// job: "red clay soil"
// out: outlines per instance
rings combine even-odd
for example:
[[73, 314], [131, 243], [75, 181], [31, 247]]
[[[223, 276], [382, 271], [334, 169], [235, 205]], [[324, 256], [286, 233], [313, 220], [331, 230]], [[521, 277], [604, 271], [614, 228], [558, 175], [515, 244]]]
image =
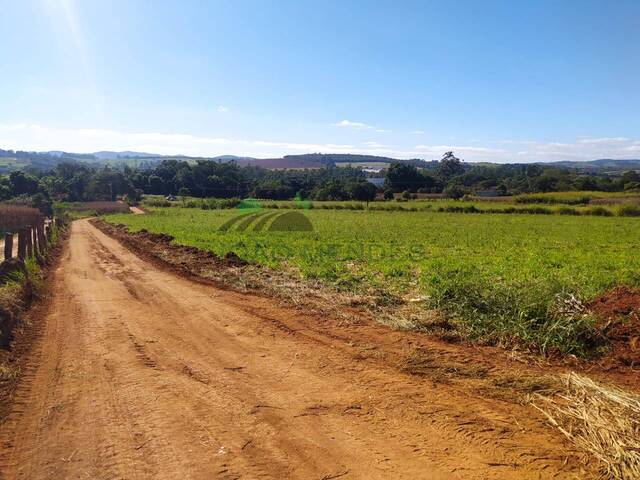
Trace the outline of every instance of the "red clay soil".
[[611, 343], [611, 351], [602, 359], [601, 364], [610, 368], [615, 368], [616, 364], [621, 364], [632, 368], [640, 366], [640, 289], [632, 289], [625, 287], [618, 287], [593, 300], [588, 306], [591, 311], [601, 319], [603, 331]]

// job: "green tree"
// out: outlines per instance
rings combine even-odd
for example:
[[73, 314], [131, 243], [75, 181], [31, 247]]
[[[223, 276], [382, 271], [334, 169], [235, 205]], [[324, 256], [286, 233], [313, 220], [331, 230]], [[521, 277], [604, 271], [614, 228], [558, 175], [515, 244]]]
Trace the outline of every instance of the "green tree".
[[454, 155], [452, 151], [449, 151], [444, 154], [437, 168], [437, 173], [439, 177], [446, 181], [456, 176], [464, 174], [465, 168], [460, 160]]
[[9, 176], [9, 180], [12, 196], [16, 196], [25, 194], [30, 195], [35, 194], [38, 189], [38, 179], [21, 171], [13, 171]]
[[406, 163], [392, 163], [387, 170], [385, 178], [385, 189], [389, 189], [395, 192], [400, 192], [406, 190], [415, 191], [424, 185], [425, 179], [419, 172], [416, 166]]
[[461, 185], [453, 183], [448, 185], [443, 191], [443, 194], [448, 198], [458, 200], [470, 192], [466, 189]]
[[368, 204], [371, 201], [375, 200], [377, 189], [375, 185], [370, 182], [365, 181], [364, 181], [350, 183], [348, 186], [349, 195], [353, 200], [364, 201]]

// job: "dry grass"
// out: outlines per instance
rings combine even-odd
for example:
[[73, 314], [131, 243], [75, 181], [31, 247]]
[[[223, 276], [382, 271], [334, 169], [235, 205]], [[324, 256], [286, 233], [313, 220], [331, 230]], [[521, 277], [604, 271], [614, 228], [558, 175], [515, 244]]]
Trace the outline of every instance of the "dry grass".
[[91, 202], [82, 202], [58, 204], [63, 208], [72, 212], [78, 212], [99, 215], [118, 213], [129, 213], [129, 206], [126, 204], [121, 202], [99, 201], [93, 201]]
[[602, 463], [602, 478], [625, 480], [640, 479], [640, 396], [626, 392], [616, 387], [600, 385], [588, 378], [572, 373], [563, 377], [564, 385], [564, 392], [554, 397], [539, 397], [543, 403], [537, 407], [549, 420], [557, 428], [574, 444]]
[[42, 215], [39, 210], [29, 207], [18, 205], [4, 204], [0, 204], [0, 233], [7, 232], [14, 232], [29, 225], [34, 226], [42, 220]]
[[0, 383], [14, 380], [18, 377], [20, 372], [20, 368], [16, 366], [0, 365]]

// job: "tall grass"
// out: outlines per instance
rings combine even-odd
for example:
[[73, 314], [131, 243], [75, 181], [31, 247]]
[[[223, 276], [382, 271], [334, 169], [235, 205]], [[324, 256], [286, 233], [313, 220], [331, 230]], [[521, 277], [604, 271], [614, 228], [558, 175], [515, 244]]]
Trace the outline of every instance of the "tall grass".
[[126, 203], [103, 201], [94, 201], [92, 202], [62, 202], [54, 204], [54, 211], [59, 215], [67, 214], [73, 218], [77, 218], [117, 213], [129, 213], [129, 207]]

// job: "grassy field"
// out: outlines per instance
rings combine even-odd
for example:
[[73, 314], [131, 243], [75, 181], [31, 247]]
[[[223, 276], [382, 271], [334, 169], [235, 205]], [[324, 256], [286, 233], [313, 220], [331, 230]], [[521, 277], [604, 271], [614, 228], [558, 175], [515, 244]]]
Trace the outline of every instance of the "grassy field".
[[[182, 208], [150, 208], [151, 215], [115, 215], [107, 217], [110, 222], [125, 224], [133, 230], [145, 229], [174, 235], [177, 242], [221, 254], [232, 252], [247, 260], [277, 268], [294, 268], [304, 277], [316, 278], [344, 289], [360, 293], [374, 293], [381, 299], [413, 298], [425, 308], [437, 308], [446, 311], [456, 330], [469, 337], [495, 342], [512, 339], [543, 350], [554, 349], [584, 355], [597, 349], [599, 344], [592, 317], [582, 314], [581, 303], [617, 285], [640, 286], [640, 218], [489, 214], [471, 215], [452, 213], [312, 209], [303, 211], [313, 224], [313, 232], [278, 232], [254, 231], [260, 220], [239, 222], [224, 232], [218, 228], [239, 213], [237, 209], [209, 210]], [[262, 218], [272, 221], [268, 215], [279, 210], [262, 209]]]

